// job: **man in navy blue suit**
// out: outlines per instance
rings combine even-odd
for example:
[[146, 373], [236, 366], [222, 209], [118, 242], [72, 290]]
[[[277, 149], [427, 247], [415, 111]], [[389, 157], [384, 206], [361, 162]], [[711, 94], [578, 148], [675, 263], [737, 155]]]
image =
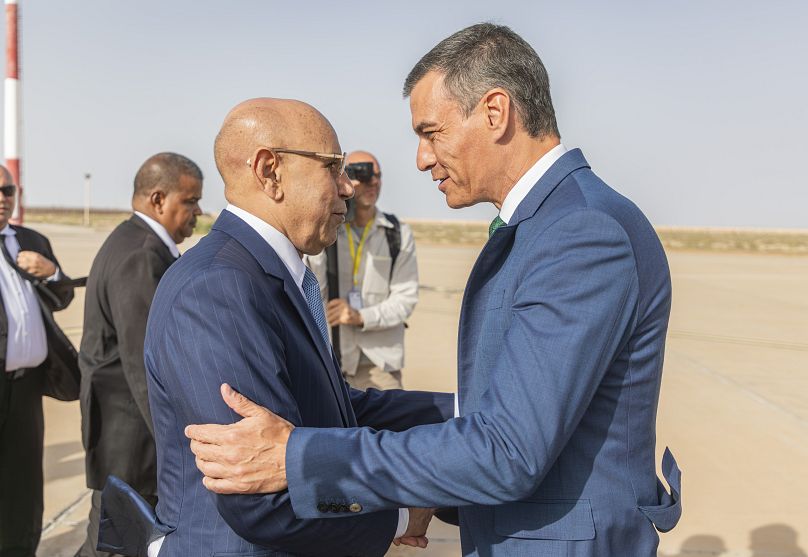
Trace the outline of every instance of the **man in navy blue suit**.
[[[158, 459], [158, 501], [155, 518], [145, 527], [125, 511], [142, 507], [127, 489], [114, 481], [104, 496], [101, 539], [104, 550], [127, 554], [216, 556], [332, 555], [383, 556], [392, 540], [407, 533], [407, 525], [417, 529], [429, 511], [389, 509], [367, 514], [360, 503], [349, 497], [323, 498], [319, 506], [324, 516], [301, 520], [294, 515], [288, 493], [265, 495], [216, 495], [206, 490], [183, 431], [188, 424], [210, 422], [228, 425], [240, 417], [222, 398], [233, 400], [228, 384], [298, 426], [340, 428], [364, 425], [379, 430], [401, 430], [420, 424], [445, 421], [453, 415], [454, 397], [448, 394], [350, 389], [344, 382], [328, 341], [324, 310], [316, 277], [302, 264], [302, 254], [316, 254], [335, 241], [338, 226], [342, 225], [352, 186], [344, 172], [345, 158], [333, 128], [319, 112], [303, 102], [273, 99], [256, 99], [242, 103], [229, 113], [215, 142], [215, 157], [229, 203], [205, 238], [170, 267], [159, 284], [150, 312], [145, 343], [145, 360]], [[262, 418], [260, 411], [240, 423], [242, 427]], [[132, 506], [120, 505], [128, 496]]]
[[[508, 27], [482, 23], [458, 32], [438, 44], [417, 63], [405, 82], [404, 93], [410, 100], [413, 127], [419, 139], [417, 163], [420, 170], [429, 171], [452, 208], [490, 201], [500, 212], [469, 278], [460, 315], [458, 361], [459, 417], [442, 424], [427, 425], [396, 433], [363, 428], [330, 430], [295, 426], [266, 413], [254, 430], [274, 430], [266, 439], [244, 429], [193, 427], [188, 432], [207, 486], [215, 492], [228, 493], [236, 484], [242, 491], [271, 492], [286, 488], [296, 517], [326, 517], [318, 505], [335, 497], [356, 500], [366, 513], [401, 506], [458, 507], [463, 554], [493, 556], [655, 557], [659, 534], [674, 527], [680, 516], [680, 472], [667, 450], [661, 467], [671, 489], [670, 494], [655, 474], [655, 423], [671, 297], [670, 274], [663, 249], [650, 223], [635, 205], [605, 184], [592, 170], [579, 149], [567, 150], [560, 140], [545, 69], [535, 51]], [[254, 459], [242, 468], [228, 466]]]

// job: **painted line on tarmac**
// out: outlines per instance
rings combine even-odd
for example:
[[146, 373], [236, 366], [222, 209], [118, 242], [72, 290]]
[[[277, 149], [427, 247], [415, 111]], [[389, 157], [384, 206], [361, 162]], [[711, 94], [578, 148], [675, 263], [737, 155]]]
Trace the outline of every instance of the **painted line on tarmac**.
[[[677, 356], [685, 361], [696, 371], [713, 377], [719, 381], [732, 386], [736, 388], [754, 400], [763, 405], [783, 414], [797, 422], [798, 426], [808, 427], [808, 420], [787, 408], [782, 406], [748, 387], [742, 383], [706, 365], [697, 359], [682, 350], [676, 349], [668, 349], [671, 353], [675, 353]], [[788, 443], [793, 444], [791, 440]]]
[[58, 513], [43, 527], [42, 532], [43, 537], [52, 530], [61, 524], [83, 501], [89, 497], [92, 492], [91, 490], [85, 490], [79, 497]]
[[783, 349], [787, 350], [808, 351], [808, 343], [781, 341], [763, 338], [743, 337], [737, 337], [692, 331], [684, 330], [672, 330], [668, 332], [668, 337], [702, 341], [735, 344], [741, 345]]

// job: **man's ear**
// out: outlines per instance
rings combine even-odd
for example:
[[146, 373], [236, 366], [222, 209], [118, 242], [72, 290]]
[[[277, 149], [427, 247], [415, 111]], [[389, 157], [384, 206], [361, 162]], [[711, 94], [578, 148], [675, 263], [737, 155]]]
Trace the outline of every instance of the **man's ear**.
[[509, 131], [512, 104], [510, 96], [508, 92], [501, 88], [494, 88], [485, 93], [481, 100], [483, 115], [486, 127], [491, 131], [495, 133], [497, 141]]
[[150, 204], [158, 215], [162, 215], [165, 207], [166, 194], [161, 190], [154, 190], [149, 194], [148, 199]]
[[283, 193], [281, 185], [281, 175], [280, 160], [274, 152], [265, 148], [259, 148], [254, 154], [253, 158], [249, 162], [252, 174], [258, 186], [267, 195], [272, 199], [278, 201], [282, 199]]

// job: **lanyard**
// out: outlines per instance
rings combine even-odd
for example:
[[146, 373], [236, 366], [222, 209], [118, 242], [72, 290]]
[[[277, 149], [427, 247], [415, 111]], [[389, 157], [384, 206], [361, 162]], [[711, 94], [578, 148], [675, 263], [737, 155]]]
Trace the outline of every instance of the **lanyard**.
[[367, 238], [370, 229], [373, 222], [372, 218], [365, 226], [357, 248], [354, 243], [354, 238], [350, 223], [345, 223], [346, 230], [348, 237], [350, 254], [353, 262], [352, 272], [353, 286], [355, 289], [358, 285], [358, 276], [363, 247]]

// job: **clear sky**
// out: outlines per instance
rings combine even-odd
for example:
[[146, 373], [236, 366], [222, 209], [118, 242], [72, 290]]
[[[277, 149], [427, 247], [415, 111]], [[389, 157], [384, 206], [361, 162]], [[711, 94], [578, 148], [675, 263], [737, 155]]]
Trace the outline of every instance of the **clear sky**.
[[22, 72], [24, 103], [23, 176], [28, 206], [82, 206], [84, 172], [93, 173], [93, 207], [127, 208], [135, 171], [150, 154], [170, 149], [197, 160], [206, 175], [203, 210], [217, 212], [225, 206], [221, 182], [212, 160], [212, 141], [226, 112], [239, 101], [256, 96], [291, 97], [311, 102], [333, 122], [345, 150], [364, 148], [378, 154], [384, 174], [381, 206], [406, 218], [485, 219], [496, 214], [491, 206], [451, 211], [427, 175], [415, 169], [415, 137], [410, 127], [408, 103], [400, 97], [403, 79], [417, 60], [441, 39], [470, 24], [486, 20], [509, 25], [535, 47], [548, 69], [563, 143], [582, 148], [593, 168], [614, 188], [636, 201], [655, 224], [808, 228], [808, 2], [802, 0], [764, 2], [739, 0], [669, 1], [452, 1], [364, 2], [209, 0], [117, 0], [39, 1], [19, 0], [22, 14]]

